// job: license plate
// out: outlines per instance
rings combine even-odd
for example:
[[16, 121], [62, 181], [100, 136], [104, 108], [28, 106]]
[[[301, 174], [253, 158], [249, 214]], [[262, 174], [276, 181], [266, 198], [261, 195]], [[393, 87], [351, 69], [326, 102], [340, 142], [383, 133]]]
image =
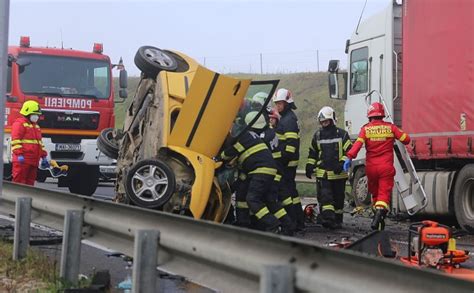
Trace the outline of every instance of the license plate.
[[79, 144], [56, 144], [55, 149], [57, 151], [70, 151], [72, 152], [77, 151], [81, 151], [81, 145]]

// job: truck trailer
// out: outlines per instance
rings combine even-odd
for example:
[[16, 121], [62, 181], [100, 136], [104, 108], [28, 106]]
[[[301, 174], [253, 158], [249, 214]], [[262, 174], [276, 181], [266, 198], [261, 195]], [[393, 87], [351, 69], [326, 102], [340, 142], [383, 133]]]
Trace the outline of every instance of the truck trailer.
[[103, 54], [103, 46], [99, 43], [95, 43], [91, 52], [80, 51], [62, 48], [40, 47], [31, 47], [29, 37], [20, 37], [20, 46], [8, 46], [7, 88], [5, 114], [5, 135], [3, 153], [5, 176], [9, 176], [11, 168], [11, 127], [14, 121], [20, 116], [19, 111], [26, 100], [35, 100], [39, 102], [42, 110], [42, 115], [39, 122], [43, 136], [43, 141], [49, 157], [61, 164], [67, 164], [70, 168], [67, 176], [59, 178], [58, 185], [62, 187], [68, 187], [71, 192], [84, 195], [91, 195], [95, 192], [100, 175], [99, 170], [99, 165], [110, 165], [115, 161], [98, 150], [97, 143], [97, 138], [103, 129], [114, 127], [115, 122], [114, 107], [114, 91], [112, 75], [112, 68], [116, 67], [120, 69], [121, 97], [126, 98], [126, 72], [120, 63], [116, 66], [112, 64], [109, 57]]
[[[330, 60], [329, 88], [331, 98], [346, 99], [344, 118], [345, 128], [355, 140], [361, 127], [368, 122], [366, 116], [368, 104], [381, 100], [380, 95], [368, 95], [374, 91], [379, 92], [395, 124], [411, 135], [412, 141], [407, 148], [427, 196], [427, 206], [418, 214], [436, 216], [455, 215], [459, 225], [470, 233], [474, 233], [474, 152], [473, 148], [474, 126], [474, 0], [406, 0], [392, 2], [385, 10], [360, 23], [346, 44], [345, 51], [348, 57], [347, 72], [338, 72], [338, 60]], [[365, 172], [365, 152], [361, 151], [352, 168], [353, 197], [358, 205], [370, 205], [370, 196], [367, 191]], [[392, 212], [399, 213], [407, 211], [395, 187], [392, 197]], [[344, 86], [339, 85], [338, 78], [342, 74]]]

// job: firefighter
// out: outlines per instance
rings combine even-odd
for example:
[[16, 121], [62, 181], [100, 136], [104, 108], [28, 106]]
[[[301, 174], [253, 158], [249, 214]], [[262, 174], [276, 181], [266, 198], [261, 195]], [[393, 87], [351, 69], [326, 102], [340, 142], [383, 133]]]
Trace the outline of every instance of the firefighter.
[[291, 218], [296, 222], [298, 231], [303, 231], [305, 226], [304, 223], [304, 215], [300, 198], [296, 186], [295, 180], [299, 157], [299, 149], [300, 141], [298, 120], [293, 110], [296, 108], [292, 94], [289, 90], [282, 88], [277, 90], [273, 98], [277, 110], [281, 116], [280, 120], [275, 130], [278, 138], [281, 144], [281, 160], [284, 165], [283, 174], [280, 191], [280, 199], [285, 207]]
[[[277, 169], [277, 173], [274, 179], [272, 186], [271, 191], [266, 194], [265, 202], [271, 212], [280, 220], [282, 228], [282, 234], [293, 236], [296, 225], [287, 214], [286, 210], [283, 208], [281, 203], [278, 198], [279, 185], [281, 181], [283, 168], [277, 159], [281, 157], [281, 150], [279, 144], [279, 142], [274, 129], [272, 129], [266, 121], [263, 114], [258, 117], [256, 122], [251, 126], [251, 130], [258, 134], [259, 136], [267, 146], [272, 153], [272, 156], [275, 161]], [[246, 115], [245, 122], [247, 125], [253, 121], [258, 114], [258, 111], [252, 111]]]
[[276, 129], [277, 126], [280, 119], [280, 115], [276, 109], [272, 109], [269, 114], [269, 123], [271, 128]]
[[[275, 176], [277, 173], [276, 165], [272, 157], [271, 152], [258, 134], [252, 131], [244, 130], [239, 136], [238, 140], [231, 146], [225, 149], [216, 160], [230, 161], [237, 157], [240, 173], [245, 174], [245, 179], [237, 189], [246, 195], [246, 200], [249, 210], [254, 214], [258, 221], [264, 228], [264, 230], [272, 232], [280, 232], [280, 223], [276, 216], [270, 212], [269, 208], [265, 203], [267, 194], [271, 192], [271, 188], [273, 184]], [[242, 190], [244, 185], [246, 190]]]
[[368, 181], [368, 190], [372, 195], [372, 199], [374, 211], [374, 217], [370, 227], [374, 230], [383, 230], [385, 225], [384, 221], [389, 209], [395, 173], [394, 162], [394, 149], [393, 151], [394, 140], [397, 139], [405, 145], [410, 142], [410, 136], [391, 123], [383, 121], [385, 114], [384, 106], [380, 103], [376, 102], [371, 105], [368, 109], [367, 115], [369, 122], [362, 127], [358, 137], [352, 148], [347, 154], [348, 159], [344, 162], [344, 170], [347, 171], [351, 164], [351, 160], [355, 158], [365, 142], [366, 154], [366, 164], [365, 168]]
[[13, 167], [12, 172], [13, 178], [13, 182], [30, 185], [34, 185], [36, 179], [38, 164], [41, 158], [41, 167], [45, 169], [49, 168], [49, 164], [46, 158], [47, 154], [42, 141], [41, 129], [37, 123], [41, 114], [41, 110], [37, 101], [29, 100], [24, 102], [20, 111], [21, 117], [17, 118], [12, 125], [11, 136], [11, 143]]
[[343, 171], [343, 164], [347, 158], [345, 155], [352, 145], [347, 132], [344, 130], [336, 127], [336, 114], [332, 107], [325, 106], [319, 112], [317, 118], [321, 126], [315, 133], [312, 139], [306, 166], [306, 176], [311, 179], [316, 167], [316, 174], [318, 189], [318, 200], [320, 207], [320, 219], [322, 224], [325, 228], [334, 229], [342, 227], [343, 219], [343, 211], [345, 195], [345, 184], [348, 177], [347, 172]]

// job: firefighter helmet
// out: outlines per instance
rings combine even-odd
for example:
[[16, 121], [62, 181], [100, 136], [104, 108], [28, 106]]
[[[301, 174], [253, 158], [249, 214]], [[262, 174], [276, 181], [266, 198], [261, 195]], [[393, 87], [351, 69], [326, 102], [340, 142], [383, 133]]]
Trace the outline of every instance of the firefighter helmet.
[[[264, 129], [267, 124], [263, 114], [258, 117], [258, 118], [251, 126], [251, 128], [256, 129]], [[251, 123], [258, 114], [260, 112], [256, 111], [251, 111], [253, 112], [249, 112], [245, 117], [245, 122], [248, 126], [250, 122]]]
[[317, 118], [320, 122], [327, 120], [332, 120], [335, 125], [337, 121], [335, 112], [333, 108], [328, 106], [324, 106], [319, 112]]
[[281, 88], [277, 90], [273, 97], [273, 102], [284, 101], [285, 101], [288, 103], [294, 103], [294, 100], [292, 94], [289, 90], [284, 88]]
[[377, 117], [385, 117], [385, 112], [384, 107], [381, 103], [377, 102], [374, 102], [376, 103], [371, 104], [368, 109], [367, 116], [368, 118]]
[[265, 102], [268, 96], [268, 94], [264, 92], [258, 92], [252, 97], [252, 101], [255, 103], [262, 105], [264, 105]]
[[20, 114], [26, 117], [27, 116], [34, 114], [41, 115], [41, 111], [39, 103], [33, 100], [29, 100], [24, 102], [20, 111]]

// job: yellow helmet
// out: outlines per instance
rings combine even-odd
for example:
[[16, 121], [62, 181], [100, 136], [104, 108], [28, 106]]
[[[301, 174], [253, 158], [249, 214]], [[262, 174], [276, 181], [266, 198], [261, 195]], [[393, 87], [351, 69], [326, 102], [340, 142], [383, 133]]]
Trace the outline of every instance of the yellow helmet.
[[32, 114], [34, 114], [41, 115], [41, 111], [39, 103], [33, 100], [29, 100], [24, 102], [20, 111], [20, 114], [24, 116], [28, 116]]

